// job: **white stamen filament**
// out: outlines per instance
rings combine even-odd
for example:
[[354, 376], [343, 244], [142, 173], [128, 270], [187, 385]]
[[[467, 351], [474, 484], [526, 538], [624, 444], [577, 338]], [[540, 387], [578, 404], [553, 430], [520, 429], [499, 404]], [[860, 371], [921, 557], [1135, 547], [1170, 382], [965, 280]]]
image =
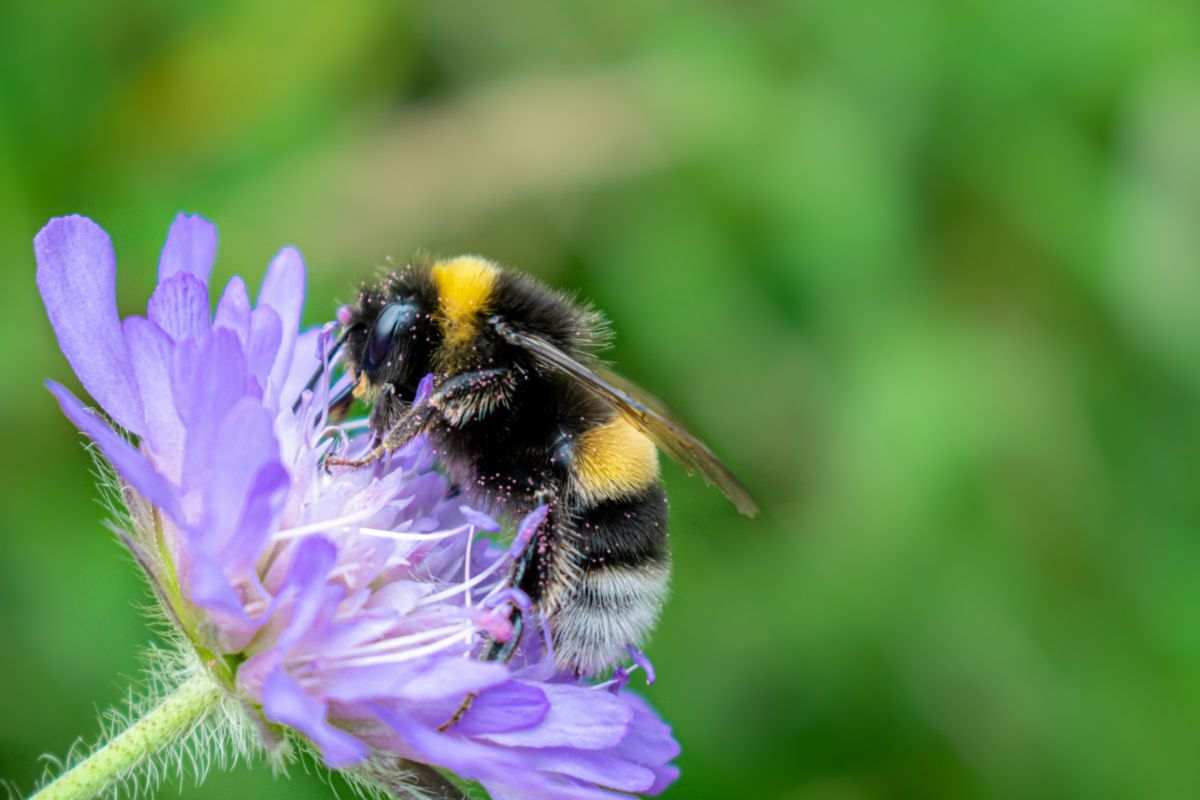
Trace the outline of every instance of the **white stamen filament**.
[[401, 663], [432, 655], [444, 650], [462, 643], [462, 632], [456, 630], [453, 634], [424, 646], [415, 648], [395, 654], [384, 654], [359, 658], [353, 658], [343, 661], [338, 664], [340, 668], [373, 666], [379, 664], [388, 664]]
[[470, 586], [470, 575], [472, 547], [475, 535], [475, 527], [471, 526], [465, 547], [464, 560], [463, 577], [464, 583], [467, 587], [464, 598], [464, 606], [468, 609], [472, 607], [472, 600]]
[[455, 585], [441, 591], [425, 597], [419, 601], [419, 606], [442, 601], [461, 592], [469, 592], [471, 588], [480, 584], [502, 567], [508, 563], [509, 559], [507, 554], [498, 558], [484, 570], [461, 584]]
[[382, 529], [359, 527], [359, 533], [401, 541], [427, 541], [431, 542], [453, 537], [472, 530], [474, 526], [470, 525], [465, 525], [437, 533], [426, 533], [411, 531], [390, 531]]
[[330, 655], [322, 655], [319, 660], [322, 663], [339, 662], [387, 653], [414, 645], [423, 644], [450, 635], [458, 636], [465, 631], [474, 631], [474, 626], [470, 624], [457, 623], [415, 633], [388, 638], [369, 644], [356, 647], [350, 650]]
[[[475, 527], [471, 526], [468, 536], [465, 548], [463, 573], [464, 583], [467, 587], [465, 591], [464, 600], [464, 607], [468, 609], [472, 608], [472, 597], [470, 585], [470, 577], [472, 547], [475, 535]], [[464, 637], [464, 643], [469, 647], [472, 641], [473, 636], [473, 632], [467, 632]], [[463, 657], [469, 657], [470, 653], [469, 651]]]
[[[283, 541], [329, 530], [350, 527], [373, 516], [383, 510], [381, 506], [375, 505], [350, 514], [278, 531], [273, 536], [273, 541]], [[406, 507], [404, 501], [394, 501], [383, 506]], [[409, 503], [413, 498], [407, 498]]]

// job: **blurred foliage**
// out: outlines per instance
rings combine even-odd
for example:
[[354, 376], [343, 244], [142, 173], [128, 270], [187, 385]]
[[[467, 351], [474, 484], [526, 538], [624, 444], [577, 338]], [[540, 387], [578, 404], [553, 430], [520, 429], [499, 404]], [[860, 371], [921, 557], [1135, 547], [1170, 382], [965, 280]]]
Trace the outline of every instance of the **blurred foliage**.
[[[120, 701], [150, 632], [137, 610], [147, 599], [131, 565], [103, 530], [79, 440], [39, 384], [46, 375], [70, 381], [34, 289], [30, 239], [50, 215], [83, 212], [105, 225], [118, 246], [122, 304], [132, 313], [150, 291], [160, 240], [177, 209], [203, 212], [222, 228], [217, 281], [237, 271], [255, 276], [280, 244], [300, 245], [312, 271], [309, 320], [328, 318], [361, 275], [418, 251], [484, 253], [592, 298], [616, 323], [618, 365], [674, 405], [756, 491], [765, 514], [741, 521], [717, 494], [669, 469], [677, 576], [672, 600], [650, 649], [661, 680], [645, 692], [677, 729], [683, 777], [668, 797], [821, 800], [896, 797], [1197, 797], [1200, 783], [1200, 500], [1195, 490], [1200, 449], [1200, 5], [1159, 0], [1035, 0], [883, 3], [795, 2], [344, 2], [63, 2], [5, 4], [0, 13], [0, 255], [7, 279], [2, 327], [10, 380], [0, 385], [0, 431], [9, 453], [0, 508], [0, 774], [28, 790], [40, 770], [38, 757], [96, 733], [95, 711]], [[327, 789], [303, 773], [283, 783], [259, 765], [182, 789], [184, 797], [326, 797]]]

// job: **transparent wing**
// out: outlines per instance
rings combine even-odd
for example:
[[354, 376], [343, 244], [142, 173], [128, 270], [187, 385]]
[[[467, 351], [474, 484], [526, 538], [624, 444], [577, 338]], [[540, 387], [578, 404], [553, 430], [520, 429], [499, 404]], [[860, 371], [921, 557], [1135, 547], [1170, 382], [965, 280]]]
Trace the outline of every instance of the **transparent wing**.
[[592, 393], [608, 402], [690, 472], [699, 472], [709, 484], [717, 486], [742, 514], [753, 517], [759, 509], [746, 489], [705, 444], [690, 433], [666, 411], [662, 403], [629, 381], [606, 370], [597, 371], [583, 364], [543, 338], [521, 332], [502, 320], [493, 320], [492, 325], [506, 341], [529, 352], [542, 367], [573, 378]]

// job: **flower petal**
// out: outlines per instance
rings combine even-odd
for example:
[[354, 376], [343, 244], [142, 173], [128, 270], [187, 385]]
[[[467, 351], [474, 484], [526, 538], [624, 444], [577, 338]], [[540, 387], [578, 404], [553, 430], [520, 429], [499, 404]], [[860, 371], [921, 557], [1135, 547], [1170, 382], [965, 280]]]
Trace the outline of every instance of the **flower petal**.
[[317, 746], [328, 765], [335, 769], [349, 767], [362, 761], [370, 753], [367, 745], [348, 733], [332, 726], [326, 721], [327, 711], [326, 704], [307, 694], [302, 687], [281, 668], [277, 668], [267, 678], [263, 685], [262, 696], [263, 714], [271, 721], [292, 727], [303, 733]]
[[253, 398], [242, 398], [222, 420], [216, 432], [210, 476], [205, 492], [207, 540], [215, 553], [221, 554], [227, 573], [234, 575], [253, 568], [282, 508], [291, 481], [279, 460], [279, 448], [274, 434], [272, 415]]
[[582, 749], [597, 749], [617, 746], [626, 735], [635, 711], [619, 698], [608, 693], [591, 690], [585, 687], [567, 684], [539, 684], [551, 704], [545, 718], [537, 727], [523, 730], [481, 734], [479, 738], [498, 744], [516, 747], [554, 747], [567, 746]]
[[[516, 753], [461, 736], [439, 732], [397, 708], [376, 704], [370, 707], [374, 714], [398, 735], [404, 746], [414, 749], [422, 761], [449, 768], [463, 777], [478, 779], [490, 777], [496, 779], [510, 777], [510, 773], [525, 773], [524, 764]], [[531, 780], [536, 781], [539, 776], [528, 774]]]
[[172, 388], [178, 412], [187, 429], [182, 480], [184, 488], [189, 489], [206, 484], [214, 455], [216, 432], [221, 422], [237, 402], [248, 395], [245, 357], [235, 334], [224, 329], [215, 331], [202, 344], [189, 339], [176, 347], [172, 366]]
[[483, 691], [473, 702], [468, 712], [455, 726], [455, 732], [463, 735], [472, 736], [484, 733], [504, 732], [529, 728], [542, 722], [549, 709], [549, 701], [539, 688], [522, 682], [508, 681], [502, 685]]
[[584, 750], [568, 747], [523, 750], [522, 754], [532, 768], [606, 786], [618, 790], [630, 792], [642, 792], [655, 785], [656, 776], [652, 769], [622, 758], [610, 750]]
[[254, 310], [252, 314], [250, 335], [246, 350], [249, 370], [262, 387], [266, 388], [270, 374], [281, 346], [282, 330], [280, 318], [270, 306], [263, 306]]
[[58, 401], [64, 413], [79, 429], [93, 440], [116, 471], [145, 498], [181, 524], [184, 522], [176, 490], [150, 463], [144, 456], [97, 415], [86, 409], [80, 401], [64, 387], [49, 380], [46, 385]]
[[182, 465], [185, 431], [176, 409], [170, 379], [173, 345], [171, 339], [153, 322], [143, 317], [134, 316], [124, 320], [123, 328], [142, 399], [145, 423], [142, 446], [150, 451], [157, 466], [172, 481], [179, 483]]
[[318, 355], [318, 343], [321, 333], [321, 328], [312, 328], [298, 335], [294, 347], [294, 354], [281, 389], [279, 402], [280, 408], [289, 408], [298, 400], [303, 389], [321, 365]]
[[235, 589], [219, 559], [206, 550], [201, 542], [193, 539], [186, 550], [187, 558], [181, 563], [179, 568], [183, 592], [192, 603], [205, 610], [210, 628], [215, 626], [218, 633], [218, 642], [222, 647], [243, 648], [259, 625], [246, 614], [241, 597]]
[[334, 565], [337, 554], [336, 546], [327, 539], [317, 536], [311, 536], [301, 541], [295, 551], [288, 568], [288, 572], [279, 593], [291, 592], [294, 596], [293, 601], [284, 611], [288, 616], [285, 628], [274, 642], [275, 649], [284, 656], [290, 647], [304, 637], [323, 610], [322, 606], [329, 602], [330, 596], [323, 591], [325, 578]]
[[391, 698], [392, 689], [397, 682], [396, 665], [384, 664], [365, 667], [332, 669], [323, 686], [323, 694], [330, 701], [346, 703], [360, 703], [366, 701]]
[[217, 306], [213, 327], [221, 327], [232, 331], [237, 334], [240, 342], [245, 346], [249, 339], [251, 307], [244, 280], [238, 276], [234, 276], [227, 284]]
[[611, 792], [594, 786], [585, 785], [566, 778], [560, 778], [544, 783], [533, 794], [527, 785], [513, 785], [510, 777], [503, 783], [482, 779], [481, 784], [492, 800], [637, 800], [628, 794]]
[[53, 218], [37, 235], [34, 244], [37, 267], [37, 285], [62, 351], [84, 387], [109, 416], [124, 428], [140, 435], [143, 427], [143, 412], [136, 381], [117, 313], [115, 290], [115, 257], [110, 238], [98, 225], [83, 216]]
[[190, 274], [203, 284], [207, 285], [217, 250], [217, 231], [214, 225], [200, 216], [180, 213], [175, 218], [160, 256], [158, 276], [160, 284], [180, 273]]
[[650, 788], [643, 790], [643, 794], [649, 796], [658, 796], [680, 777], [680, 770], [673, 765], [668, 764], [653, 768], [655, 775], [655, 781]]
[[294, 247], [285, 247], [275, 257], [270, 264], [259, 293], [258, 306], [267, 305], [278, 314], [281, 324], [281, 337], [278, 352], [270, 373], [270, 382], [275, 387], [282, 387], [288, 375], [300, 321], [305, 292], [306, 272], [304, 262], [299, 252]]
[[673, 736], [671, 727], [661, 720], [643, 698], [631, 692], [624, 692], [620, 696], [634, 710], [634, 716], [626, 736], [616, 748], [616, 752], [629, 759], [654, 768], [665, 765], [680, 754], [680, 746]]
[[478, 692], [503, 683], [508, 677], [507, 669], [499, 663], [476, 660], [465, 660], [456, 656], [431, 658], [396, 686], [393, 691], [395, 697], [414, 702], [418, 702], [450, 698], [460, 698], [469, 693]]
[[[441, 733], [397, 709], [376, 704], [370, 708], [375, 715], [398, 735], [395, 747], [423, 762], [447, 768], [465, 778], [482, 781], [492, 796], [526, 800], [630, 800], [628, 795], [614, 793], [592, 786], [586, 786], [566, 778], [531, 769], [523, 754], [513, 750], [493, 746], [449, 732]], [[492, 792], [493, 787], [509, 793]]]
[[193, 338], [202, 338], [210, 328], [208, 288], [190, 273], [180, 273], [158, 285], [148, 302], [147, 316], [175, 341]]

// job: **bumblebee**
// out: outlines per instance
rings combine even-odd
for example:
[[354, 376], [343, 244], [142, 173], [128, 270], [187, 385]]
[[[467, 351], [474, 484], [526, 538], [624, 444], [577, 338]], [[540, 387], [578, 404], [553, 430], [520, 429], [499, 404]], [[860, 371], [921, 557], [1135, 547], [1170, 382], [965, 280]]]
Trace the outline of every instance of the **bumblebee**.
[[[660, 448], [719, 487], [742, 514], [753, 515], [757, 508], [746, 490], [705, 445], [674, 421], [655, 399], [603, 368], [596, 355], [610, 340], [602, 315], [524, 274], [472, 255], [405, 267], [363, 287], [343, 321], [342, 360], [351, 376], [352, 395], [371, 404], [370, 426], [378, 444], [365, 459], [328, 459], [327, 464], [359, 467], [399, 447], [417, 434], [428, 434], [452, 479], [476, 502], [495, 512], [516, 516], [547, 504], [548, 516], [511, 577], [549, 622], [557, 665], [578, 675], [595, 675], [612, 666], [650, 633], [665, 600], [670, 570], [666, 502], [657, 453]], [[432, 372], [433, 389], [415, 403], [420, 381]], [[486, 658], [504, 658], [504, 648], [495, 643]], [[350, 400], [344, 395], [331, 401], [334, 406]]]

